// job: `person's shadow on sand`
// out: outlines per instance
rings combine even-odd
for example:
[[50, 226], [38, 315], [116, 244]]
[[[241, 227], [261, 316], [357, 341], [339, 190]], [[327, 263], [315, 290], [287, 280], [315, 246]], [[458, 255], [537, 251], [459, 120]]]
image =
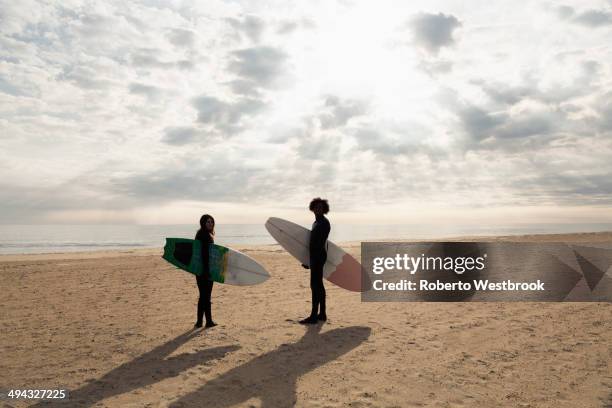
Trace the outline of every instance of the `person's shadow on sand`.
[[369, 337], [371, 328], [356, 326], [331, 330], [319, 335], [321, 325], [309, 326], [304, 336], [297, 343], [281, 345], [278, 349], [262, 355], [211, 380], [195, 391], [182, 397], [169, 406], [174, 407], [225, 407], [243, 403], [251, 398], [260, 398], [262, 407], [293, 407], [296, 402], [296, 383], [299, 377], [320, 366], [339, 357], [357, 347]]
[[100, 378], [75, 390], [69, 390], [69, 399], [65, 401], [43, 401], [33, 406], [53, 407], [58, 406], [90, 406], [101, 400], [117, 395], [129, 392], [180, 374], [187, 369], [203, 364], [208, 361], [221, 358], [226, 354], [241, 348], [236, 345], [217, 347], [198, 351], [194, 353], [186, 353], [167, 358], [176, 349], [197, 335], [199, 331], [188, 331], [172, 340], [159, 346], [127, 363], [123, 364], [112, 370]]

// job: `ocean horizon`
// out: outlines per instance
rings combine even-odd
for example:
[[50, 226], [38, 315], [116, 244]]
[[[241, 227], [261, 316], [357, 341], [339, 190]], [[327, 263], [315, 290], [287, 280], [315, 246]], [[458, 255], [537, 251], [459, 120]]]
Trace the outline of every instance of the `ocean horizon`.
[[[0, 225], [0, 254], [48, 253], [147, 248], [162, 248], [166, 237], [194, 238], [197, 226], [190, 225], [74, 225], [56, 224], [54, 225]], [[337, 242], [377, 240], [420, 239], [439, 239], [462, 236], [482, 236], [571, 233], [612, 231], [612, 224], [537, 224], [505, 226], [474, 226], [462, 225], [445, 226], [409, 225], [369, 225], [333, 224], [329, 240]], [[216, 227], [216, 243], [227, 246], [238, 245], [263, 245], [276, 243], [261, 224], [223, 224]]]

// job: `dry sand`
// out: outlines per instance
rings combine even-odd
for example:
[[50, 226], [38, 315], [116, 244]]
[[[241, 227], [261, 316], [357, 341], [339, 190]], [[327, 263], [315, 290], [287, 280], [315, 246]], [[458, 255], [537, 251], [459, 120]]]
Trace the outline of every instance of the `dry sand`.
[[[0, 256], [2, 353], [0, 387], [39, 388], [69, 388], [72, 400], [58, 406], [164, 407], [287, 406], [340, 407], [612, 407], [612, 303], [361, 303], [360, 296], [327, 283], [329, 322], [308, 329], [295, 322], [308, 313], [310, 298], [308, 275], [293, 258], [277, 246], [241, 247], [266, 267], [273, 277], [261, 286], [243, 288], [216, 284], [213, 291], [213, 314], [220, 326], [207, 330], [193, 331], [197, 290], [194, 277], [169, 265], [160, 258], [161, 250], [65, 254]], [[612, 241], [612, 233], [551, 236], [501, 237], [495, 240], [566, 241]], [[358, 244], [344, 245], [353, 255], [360, 256]]]

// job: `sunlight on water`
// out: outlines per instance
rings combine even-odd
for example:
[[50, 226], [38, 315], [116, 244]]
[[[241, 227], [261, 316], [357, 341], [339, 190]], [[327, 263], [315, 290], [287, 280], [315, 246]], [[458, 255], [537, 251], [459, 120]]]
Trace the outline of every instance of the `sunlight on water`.
[[[166, 237], [194, 237], [197, 229], [194, 225], [9, 225], [0, 225], [0, 254], [64, 252], [118, 249], [163, 247]], [[612, 224], [553, 224], [523, 225], [508, 227], [448, 226], [444, 228], [421, 225], [349, 225], [333, 224], [330, 239], [337, 242], [372, 240], [419, 239], [435, 239], [447, 237], [473, 235], [504, 235], [550, 233], [592, 232], [612, 230]], [[242, 224], [217, 225], [215, 242], [224, 245], [263, 245], [276, 243], [262, 225]]]

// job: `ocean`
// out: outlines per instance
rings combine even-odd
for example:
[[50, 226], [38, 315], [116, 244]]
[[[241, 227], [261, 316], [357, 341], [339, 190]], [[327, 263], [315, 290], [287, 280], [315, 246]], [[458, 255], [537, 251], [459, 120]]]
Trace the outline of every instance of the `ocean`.
[[[147, 248], [162, 248], [166, 237], [180, 237], [193, 238], [198, 227], [194, 225], [0, 225], [0, 254], [41, 253], [67, 252], [118, 249]], [[378, 240], [411, 239], [427, 239], [473, 235], [500, 235], [612, 231], [612, 224], [545, 224], [509, 226], [441, 226], [413, 225], [361, 225], [333, 224], [330, 239], [336, 242]], [[275, 243], [262, 224], [221, 224], [216, 227], [215, 242], [225, 246], [238, 245], [263, 245]]]

